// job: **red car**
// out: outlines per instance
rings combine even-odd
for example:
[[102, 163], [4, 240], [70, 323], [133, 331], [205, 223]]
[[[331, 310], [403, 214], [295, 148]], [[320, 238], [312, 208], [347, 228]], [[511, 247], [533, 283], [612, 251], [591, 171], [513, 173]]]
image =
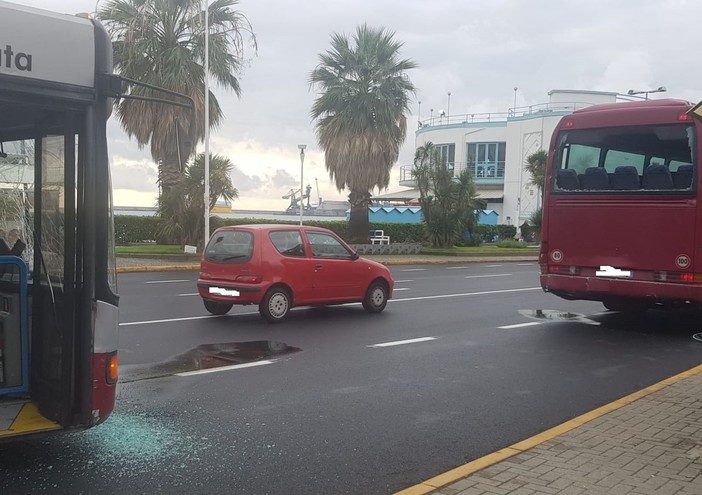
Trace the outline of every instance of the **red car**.
[[371, 313], [382, 312], [391, 296], [394, 284], [390, 271], [384, 265], [358, 256], [349, 246], [330, 230], [318, 227], [282, 225], [243, 225], [223, 227], [216, 230], [210, 239], [202, 256], [198, 288], [206, 309], [214, 315], [226, 314], [234, 304], [257, 304], [262, 317], [272, 323], [284, 321], [292, 307], [362, 302], [364, 308]]

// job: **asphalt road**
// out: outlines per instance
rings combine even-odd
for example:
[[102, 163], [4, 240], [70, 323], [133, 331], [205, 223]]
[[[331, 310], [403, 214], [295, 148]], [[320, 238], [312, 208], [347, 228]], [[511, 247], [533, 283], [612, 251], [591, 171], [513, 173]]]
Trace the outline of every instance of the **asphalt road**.
[[[290, 320], [281, 325], [265, 324], [254, 306], [235, 308], [225, 317], [209, 317], [196, 294], [194, 271], [121, 275], [121, 383], [116, 411], [105, 424], [88, 431], [9, 444], [0, 450], [0, 493], [100, 493], [373, 494], [391, 493], [520, 440], [677, 373], [702, 363], [702, 347], [691, 335], [700, 331], [699, 315], [649, 311], [644, 317], [627, 317], [591, 302], [569, 302], [541, 292], [535, 262], [438, 266], [393, 266], [397, 289], [384, 314], [370, 316], [358, 305], [292, 311]], [[202, 374], [201, 366], [251, 364]]]

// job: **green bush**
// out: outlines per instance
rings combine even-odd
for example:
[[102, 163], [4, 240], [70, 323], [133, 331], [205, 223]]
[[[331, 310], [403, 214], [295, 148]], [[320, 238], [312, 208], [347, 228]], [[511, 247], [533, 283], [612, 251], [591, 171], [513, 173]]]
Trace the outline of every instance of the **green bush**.
[[[157, 216], [147, 216], [115, 215], [115, 224], [116, 244], [121, 245], [149, 241], [155, 241], [161, 244], [173, 244], [171, 240], [163, 239], [158, 235], [161, 219]], [[371, 230], [383, 230], [385, 235], [389, 236], [392, 243], [424, 243], [426, 239], [426, 232], [424, 223], [412, 224], [371, 222], [369, 226]], [[506, 239], [512, 239], [516, 233], [516, 229], [512, 226], [506, 225], [478, 225], [471, 234], [470, 240], [465, 240], [462, 244], [468, 246], [477, 246], [485, 242], [492, 242], [493, 238]], [[210, 221], [210, 227], [211, 231], [226, 225], [263, 224], [286, 224], [295, 225], [299, 224], [299, 219], [279, 220], [245, 218], [241, 219], [224, 218], [213, 216]], [[304, 221], [305, 225], [319, 226], [333, 231], [343, 239], [348, 239], [348, 221]]]
[[504, 239], [497, 242], [496, 246], [500, 248], [526, 248], [528, 243], [524, 242], [520, 242], [513, 239]]

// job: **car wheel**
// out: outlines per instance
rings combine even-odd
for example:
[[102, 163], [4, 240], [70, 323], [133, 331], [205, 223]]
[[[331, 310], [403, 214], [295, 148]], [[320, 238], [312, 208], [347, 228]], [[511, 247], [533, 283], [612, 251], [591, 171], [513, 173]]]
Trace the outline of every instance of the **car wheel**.
[[229, 312], [233, 305], [232, 303], [222, 303], [209, 300], [203, 299], [204, 306], [208, 312], [214, 315], [223, 315]]
[[379, 313], [383, 311], [387, 304], [387, 289], [384, 283], [376, 281], [369, 286], [364, 299], [362, 303], [365, 310], [371, 313]]
[[259, 305], [259, 312], [264, 319], [271, 323], [279, 323], [286, 319], [290, 311], [292, 299], [289, 292], [285, 288], [279, 287], [271, 288]]

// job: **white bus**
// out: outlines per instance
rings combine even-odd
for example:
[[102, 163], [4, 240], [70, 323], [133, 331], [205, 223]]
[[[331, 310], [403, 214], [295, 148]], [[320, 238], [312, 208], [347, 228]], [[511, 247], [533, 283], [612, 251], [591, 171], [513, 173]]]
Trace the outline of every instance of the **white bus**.
[[0, 441], [48, 431], [89, 428], [105, 420], [114, 408], [117, 377], [118, 315], [110, 177], [107, 146], [106, 127], [114, 97], [120, 96], [124, 79], [113, 74], [111, 41], [100, 23], [88, 18], [54, 13], [0, 1]]

